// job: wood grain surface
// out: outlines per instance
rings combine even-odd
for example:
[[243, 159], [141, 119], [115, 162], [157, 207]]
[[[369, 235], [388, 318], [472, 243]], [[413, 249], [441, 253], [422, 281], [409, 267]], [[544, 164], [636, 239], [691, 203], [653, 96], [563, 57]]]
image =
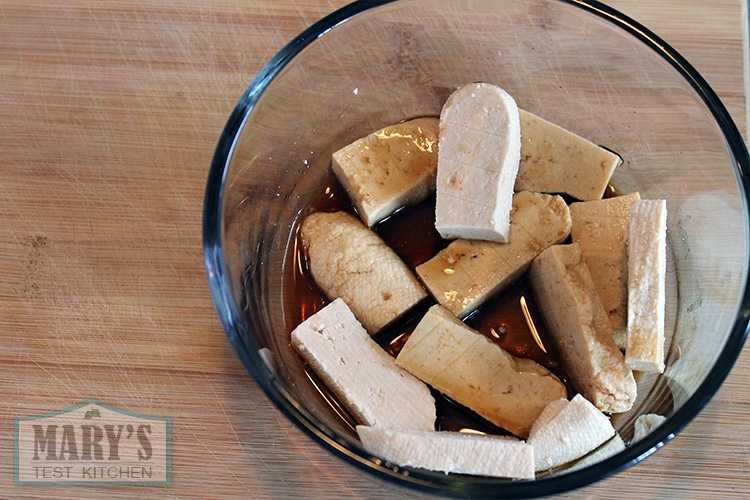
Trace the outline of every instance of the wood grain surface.
[[[342, 0], [191, 0], [39, 1], [0, 0], [0, 397], [0, 498], [396, 498], [400, 496], [325, 453], [275, 409], [243, 368], [222, 330], [208, 291], [202, 257], [201, 216], [205, 178], [218, 137], [238, 97], [256, 73], [287, 41], [316, 20], [346, 3]], [[13, 479], [13, 419], [60, 410], [92, 398], [131, 412], [172, 418], [172, 485], [165, 486], [15, 486]], [[750, 345], [746, 347], [725, 384], [701, 415], [655, 456], [614, 477], [564, 497], [572, 499], [730, 499], [750, 497], [750, 445], [745, 437], [750, 429]], [[691, 61], [719, 94], [747, 138], [742, 0], [664, 0], [617, 0], [610, 3], [657, 32]]]

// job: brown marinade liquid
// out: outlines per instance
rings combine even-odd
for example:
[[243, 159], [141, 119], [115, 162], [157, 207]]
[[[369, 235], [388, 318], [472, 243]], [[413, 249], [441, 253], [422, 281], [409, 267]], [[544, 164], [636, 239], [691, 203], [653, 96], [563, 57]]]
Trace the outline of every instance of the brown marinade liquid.
[[[487, 303], [465, 320], [466, 324], [489, 338], [514, 356], [532, 359], [551, 371], [568, 387], [569, 395], [575, 394], [561, 366], [539, 312], [528, 281], [525, 276], [510, 288]], [[440, 237], [434, 226], [435, 197], [432, 196], [420, 204], [402, 209], [373, 228], [380, 236], [412, 269], [431, 258], [451, 242]], [[317, 288], [307, 269], [300, 245], [298, 243], [293, 265], [284, 265], [285, 295], [285, 313], [288, 325], [298, 325], [328, 302]], [[433, 390], [437, 405], [437, 430], [470, 429], [493, 434], [508, 434], [508, 432], [490, 423], [475, 413]], [[392, 356], [396, 356], [428, 308], [437, 302], [430, 297], [373, 338]], [[340, 211], [356, 213], [344, 190], [329, 171], [329, 177], [319, 197], [311, 202], [313, 211]], [[522, 298], [526, 302], [532, 322], [538, 332], [539, 342], [534, 338], [521, 306]], [[616, 195], [614, 188], [608, 188], [605, 197]]]

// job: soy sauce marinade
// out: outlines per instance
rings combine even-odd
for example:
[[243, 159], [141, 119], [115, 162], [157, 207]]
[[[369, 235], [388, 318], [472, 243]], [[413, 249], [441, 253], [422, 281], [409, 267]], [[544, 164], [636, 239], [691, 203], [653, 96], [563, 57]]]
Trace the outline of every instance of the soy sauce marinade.
[[[524, 276], [512, 287], [488, 302], [464, 322], [515, 356], [532, 359], [551, 371], [568, 387], [569, 396], [575, 394], [560, 363], [536, 305], [528, 280]], [[399, 256], [412, 269], [431, 258], [451, 242], [441, 238], [434, 226], [435, 196], [418, 205], [402, 209], [373, 228], [380, 236]], [[284, 307], [287, 323], [294, 327], [319, 310], [328, 302], [316, 286], [306, 266], [301, 244], [298, 240], [294, 265], [284, 265], [285, 289], [292, 291], [284, 294], [286, 302]], [[433, 391], [437, 403], [437, 430], [454, 430], [469, 429], [496, 434], [508, 434], [508, 432], [490, 423], [466, 408]], [[390, 354], [396, 356], [423, 315], [436, 302], [431, 296], [373, 338]], [[318, 197], [311, 200], [311, 211], [344, 211], [356, 213], [345, 192], [329, 169], [329, 175]], [[535, 340], [521, 306], [522, 299], [526, 304], [533, 324], [538, 334], [539, 341]], [[616, 193], [613, 189], [608, 188], [605, 198]]]

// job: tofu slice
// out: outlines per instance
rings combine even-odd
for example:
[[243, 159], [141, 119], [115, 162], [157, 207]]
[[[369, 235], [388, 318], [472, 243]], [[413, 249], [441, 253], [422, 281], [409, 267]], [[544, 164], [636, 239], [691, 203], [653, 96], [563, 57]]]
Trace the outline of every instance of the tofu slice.
[[664, 416], [656, 414], [646, 414], [638, 416], [634, 424], [634, 436], [630, 444], [637, 442], [645, 437], [656, 428], [660, 426], [667, 419]]
[[443, 238], [449, 239], [460, 238], [504, 242], [508, 241], [509, 223], [513, 191], [519, 164], [521, 145], [521, 131], [517, 105], [511, 96], [501, 88], [487, 83], [475, 83], [459, 88], [449, 98], [441, 111], [437, 176], [436, 228]]
[[424, 430], [433, 430], [436, 416], [435, 401], [425, 384], [395, 364], [395, 360], [370, 338], [342, 299], [336, 299], [300, 324], [291, 334], [291, 344], [360, 423], [385, 428]]
[[594, 201], [571, 203], [570, 208], [572, 223], [571, 237], [573, 242], [579, 244], [583, 258], [589, 270], [596, 290], [607, 313], [617, 347], [624, 351], [626, 347], [627, 311], [627, 277], [628, 273], [627, 236], [630, 220], [630, 210], [633, 201], [640, 199], [639, 192], [626, 195]]
[[599, 446], [614, 435], [615, 431], [608, 418], [586, 399], [578, 393], [565, 407], [558, 411], [554, 417], [539, 428], [527, 441], [534, 449], [535, 471], [543, 471], [565, 464], [585, 455]]
[[601, 199], [615, 169], [623, 162], [618, 155], [612, 153], [569, 131], [524, 110], [519, 110], [522, 140], [520, 164], [515, 186], [516, 192], [524, 190], [551, 193], [564, 193], [583, 201], [588, 201]]
[[563, 409], [569, 404], [569, 400], [565, 398], [562, 398], [551, 402], [547, 405], [539, 416], [534, 422], [529, 432], [528, 439], [532, 439], [535, 434], [555, 417]]
[[666, 252], [666, 232], [667, 210], [665, 200], [637, 200], [632, 203], [628, 240], [628, 316], [626, 362], [631, 369], [653, 373], [662, 373], [665, 367], [664, 360], [664, 347]]
[[493, 423], [522, 438], [527, 436], [533, 423], [550, 402], [567, 396], [566, 388], [551, 372], [530, 359], [516, 358], [486, 337], [468, 327], [445, 308], [435, 305], [429, 309], [399, 353], [396, 363], [434, 388]]
[[376, 233], [366, 227], [353, 215], [343, 212], [318, 212], [310, 215], [305, 219], [300, 229], [301, 239], [307, 255], [309, 269], [317, 285], [330, 300], [342, 298], [369, 333], [373, 335], [400, 316], [428, 295], [412, 271]]
[[399, 208], [419, 203], [435, 190], [438, 153], [439, 119], [432, 117], [424, 117], [392, 125], [372, 133], [335, 152], [332, 157], [332, 169], [349, 196], [364, 223], [370, 227], [392, 214]]
[[532, 263], [529, 273], [530, 283], [546, 326], [573, 386], [602, 411], [618, 413], [630, 410], [636, 398], [637, 386], [631, 370], [625, 363], [624, 356], [614, 343], [609, 322], [586, 265], [582, 259], [580, 245], [574, 244], [554, 246], [542, 252]]
[[612, 438], [593, 452], [583, 457], [574, 465], [564, 472], [570, 472], [581, 469], [602, 461], [617, 454], [625, 449], [625, 444], [619, 434], [615, 434]]
[[383, 429], [357, 425], [357, 431], [364, 447], [368, 452], [398, 465], [415, 467], [437, 471], [509, 478], [534, 479], [534, 467], [533, 450], [531, 446], [512, 437], [469, 434], [457, 432], [432, 432]]
[[[571, 472], [599, 462], [616, 454], [625, 449], [625, 445], [619, 434], [616, 434], [597, 449], [589, 454], [581, 458], [577, 463], [566, 470], [566, 472]], [[570, 402], [566, 399], [560, 399], [550, 403], [543, 411], [533, 425], [530, 431], [528, 440], [532, 440], [535, 435], [558, 415]]]
[[456, 240], [431, 259], [416, 268], [416, 272], [438, 302], [460, 318], [464, 318], [491, 298], [509, 287], [526, 272], [533, 259], [546, 248], [564, 240], [570, 232], [571, 222], [568, 206], [561, 197], [520, 191], [514, 195], [511, 216], [511, 240], [505, 244], [473, 240]]

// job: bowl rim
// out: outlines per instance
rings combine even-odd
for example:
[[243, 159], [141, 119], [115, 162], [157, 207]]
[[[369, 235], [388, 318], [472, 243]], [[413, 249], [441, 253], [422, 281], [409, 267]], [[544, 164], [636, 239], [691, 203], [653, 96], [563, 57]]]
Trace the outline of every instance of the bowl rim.
[[[240, 132], [258, 100], [266, 88], [286, 65], [312, 42], [348, 19], [370, 10], [400, 0], [358, 0], [337, 10], [311, 25], [279, 51], [256, 76], [242, 95], [223, 129], [209, 171], [204, 199], [203, 228], [204, 259], [210, 290], [221, 322], [232, 345], [251, 376], [277, 408], [298, 428], [334, 454], [364, 471], [402, 486], [450, 496], [467, 495], [482, 497], [502, 495], [506, 498], [532, 498], [563, 493], [594, 483], [620, 471], [644, 459], [668, 442], [699, 413], [714, 395], [729, 373], [740, 353], [747, 337], [750, 323], [750, 291], [747, 272], [750, 262], [746, 262], [743, 290], [736, 319], [724, 348], [706, 377], [692, 396], [660, 426], [643, 439], [610, 458], [573, 472], [532, 481], [509, 481], [505, 479], [448, 475], [406, 467], [408, 476], [401, 472], [404, 468], [393, 465], [369, 454], [362, 448], [342, 439], [293, 399], [285, 387], [269, 368], [257, 352], [258, 346], [249, 346], [244, 342], [248, 334], [242, 322], [242, 316], [232, 300], [222, 250], [221, 209], [227, 170]], [[745, 249], [750, 249], [750, 226], [748, 222], [748, 201], [750, 197], [750, 160], [746, 146], [740, 133], [725, 107], [713, 90], [689, 62], [667, 43], [644, 26], [620, 12], [596, 0], [547, 0], [554, 3], [568, 4], [594, 15], [637, 38], [665, 60], [689, 83], [708, 108], [724, 136], [741, 193], [745, 234]]]

